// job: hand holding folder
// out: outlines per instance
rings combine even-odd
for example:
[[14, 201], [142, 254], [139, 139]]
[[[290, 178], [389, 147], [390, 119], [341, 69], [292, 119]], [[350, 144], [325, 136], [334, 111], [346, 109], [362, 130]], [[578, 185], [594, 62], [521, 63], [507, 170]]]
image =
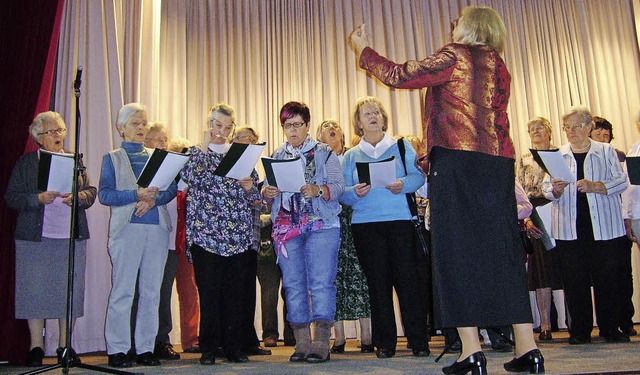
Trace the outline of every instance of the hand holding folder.
[[397, 180], [396, 174], [394, 157], [392, 155], [391, 157], [380, 161], [370, 162], [356, 162], [356, 166], [359, 182], [369, 184], [372, 188], [381, 187], [386, 187]]

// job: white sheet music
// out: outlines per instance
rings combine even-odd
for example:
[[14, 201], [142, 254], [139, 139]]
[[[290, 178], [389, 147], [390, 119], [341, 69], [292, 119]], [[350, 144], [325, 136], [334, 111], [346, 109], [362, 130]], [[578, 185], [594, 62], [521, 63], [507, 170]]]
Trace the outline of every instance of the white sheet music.
[[167, 190], [189, 158], [188, 155], [173, 153], [169, 152], [156, 172], [153, 178], [149, 184], [149, 187], [153, 186], [158, 187], [160, 191]]
[[300, 192], [301, 187], [305, 185], [306, 183], [304, 176], [304, 171], [302, 167], [302, 162], [299, 160], [294, 160], [290, 163], [273, 163], [272, 167], [277, 186], [280, 191], [287, 192]]
[[73, 154], [49, 153], [52, 155], [51, 159], [50, 168], [47, 187], [47, 191], [56, 191], [62, 194], [68, 194], [72, 193], [73, 177], [74, 161]]
[[395, 164], [395, 160], [389, 160], [384, 162], [372, 163], [369, 164], [369, 171], [371, 183], [371, 188], [381, 187], [385, 187], [390, 184], [397, 180], [396, 173]]
[[251, 175], [251, 173], [255, 167], [266, 146], [264, 142], [263, 144], [252, 144], [248, 146], [241, 156], [236, 162], [232, 168], [227, 172], [226, 177], [237, 179], [242, 179]]
[[556, 151], [539, 151], [539, 154], [544, 163], [552, 178], [556, 179], [560, 179], [570, 183], [576, 182], [576, 180], [569, 168], [565, 162], [561, 152], [558, 150]]

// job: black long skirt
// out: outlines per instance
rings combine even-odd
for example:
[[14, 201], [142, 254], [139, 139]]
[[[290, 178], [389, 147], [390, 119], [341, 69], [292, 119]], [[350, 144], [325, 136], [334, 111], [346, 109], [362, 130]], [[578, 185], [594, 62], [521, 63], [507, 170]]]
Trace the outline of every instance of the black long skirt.
[[429, 193], [431, 214], [432, 256], [435, 321], [438, 328], [456, 327], [497, 326], [532, 322], [528, 293], [524, 251], [521, 244], [517, 224], [517, 214], [514, 185], [515, 177], [513, 159], [488, 155], [482, 153], [447, 149], [435, 147], [430, 154]]

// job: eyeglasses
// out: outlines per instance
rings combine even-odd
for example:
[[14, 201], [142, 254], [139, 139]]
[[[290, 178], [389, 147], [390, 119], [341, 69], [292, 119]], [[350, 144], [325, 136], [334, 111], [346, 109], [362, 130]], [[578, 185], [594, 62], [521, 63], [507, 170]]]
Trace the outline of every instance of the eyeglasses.
[[293, 123], [286, 123], [282, 124], [282, 127], [286, 130], [288, 130], [292, 128], [292, 127], [297, 129], [302, 127], [302, 126], [306, 125], [306, 122], [295, 122]]
[[67, 130], [66, 128], [59, 128], [57, 129], [53, 129], [40, 133], [36, 133], [39, 135], [52, 135], [57, 134], [59, 135], [66, 134]]
[[256, 140], [254, 136], [250, 135], [237, 135], [232, 138], [235, 140], [247, 140], [253, 142], [257, 141]]
[[208, 122], [208, 124], [209, 128], [213, 128], [215, 127], [219, 129], [231, 130], [235, 127], [235, 123], [232, 122], [231, 124], [227, 125], [225, 125], [221, 122], [217, 120], [213, 119], [209, 119]]
[[567, 132], [571, 130], [575, 130], [580, 129], [584, 126], [588, 124], [589, 123], [582, 122], [581, 123], [573, 124], [564, 124], [562, 128], [565, 132]]

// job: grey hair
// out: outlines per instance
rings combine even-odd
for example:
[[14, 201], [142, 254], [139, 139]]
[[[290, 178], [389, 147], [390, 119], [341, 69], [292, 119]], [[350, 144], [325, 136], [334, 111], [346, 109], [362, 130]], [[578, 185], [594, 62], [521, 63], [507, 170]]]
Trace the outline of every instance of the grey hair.
[[143, 104], [137, 103], [128, 103], [120, 108], [117, 118], [116, 123], [116, 127], [123, 127], [128, 121], [131, 116], [136, 113], [141, 112], [146, 112], [146, 108]]
[[235, 112], [233, 108], [227, 104], [223, 102], [220, 102], [211, 107], [211, 108], [209, 112], [209, 117], [210, 117], [216, 112], [220, 113], [224, 115], [232, 117], [231, 118], [233, 123], [235, 124], [236, 119], [235, 118]]
[[32, 122], [29, 127], [29, 132], [33, 140], [38, 143], [39, 133], [43, 133], [44, 123], [47, 122], [55, 122], [59, 124], [65, 124], [63, 118], [59, 113], [52, 111], [48, 111], [46, 112], [42, 112], [37, 115]]
[[183, 137], [175, 137], [177, 138], [172, 138], [169, 142], [168, 149], [171, 151], [177, 152], [181, 152], [185, 148], [189, 148], [194, 145], [193, 144], [192, 142], [187, 139]]
[[592, 124], [593, 122], [593, 117], [589, 109], [585, 106], [577, 106], [576, 107], [572, 107], [569, 111], [562, 116], [562, 121], [565, 122], [567, 118], [575, 115], [579, 115], [582, 119], [582, 122], [585, 123]]

